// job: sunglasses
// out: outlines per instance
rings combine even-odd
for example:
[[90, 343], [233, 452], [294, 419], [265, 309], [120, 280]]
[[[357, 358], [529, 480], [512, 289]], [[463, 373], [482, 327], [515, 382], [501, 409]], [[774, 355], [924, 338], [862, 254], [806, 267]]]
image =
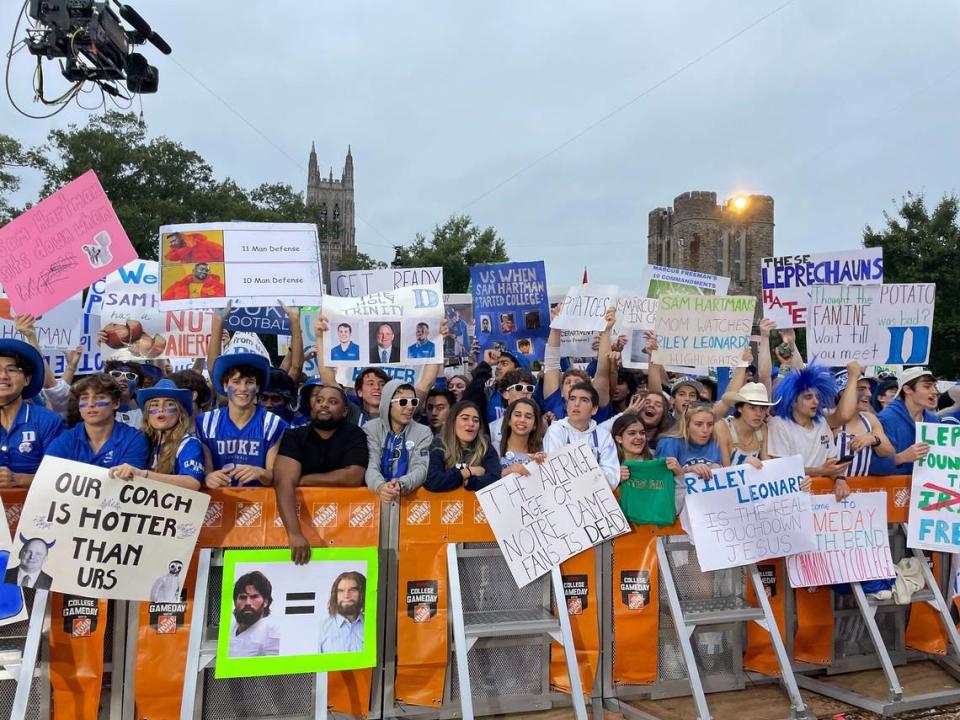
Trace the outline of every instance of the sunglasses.
[[517, 383], [506, 388], [507, 391], [519, 391], [523, 392], [532, 393], [536, 390], [535, 385], [522, 383]]
[[389, 402], [398, 404], [401, 408], [405, 407], [409, 404], [413, 407], [417, 407], [419, 404], [419, 398], [394, 398]]
[[137, 377], [136, 373], [127, 371], [115, 370], [109, 371], [109, 375], [115, 379], [125, 379], [129, 382], [135, 381]]

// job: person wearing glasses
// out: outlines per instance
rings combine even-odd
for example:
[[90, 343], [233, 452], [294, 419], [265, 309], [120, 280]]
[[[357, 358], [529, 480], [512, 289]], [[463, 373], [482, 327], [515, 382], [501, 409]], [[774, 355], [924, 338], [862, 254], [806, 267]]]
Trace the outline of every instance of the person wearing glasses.
[[109, 360], [104, 363], [104, 372], [110, 375], [117, 383], [121, 391], [121, 397], [117, 412], [117, 421], [138, 429], [142, 426], [142, 410], [137, 407], [136, 396], [138, 389], [144, 386], [144, 374], [142, 368], [138, 363], [115, 360]]
[[12, 339], [2, 339], [0, 343], [0, 488], [27, 487], [32, 482], [33, 476], [49, 446], [66, 428], [60, 416], [35, 403], [25, 402], [38, 395], [43, 387], [45, 370], [43, 358], [37, 350], [27, 343]]
[[471, 401], [462, 401], [454, 406], [440, 434], [434, 440], [431, 447], [425, 489], [432, 492], [444, 492], [462, 488], [471, 491], [477, 491], [501, 479], [501, 466], [499, 454], [482, 431], [480, 409]]
[[149, 455], [149, 446], [147, 438], [141, 431], [116, 421], [116, 415], [122, 393], [116, 380], [105, 372], [83, 377], [72, 386], [72, 392], [82, 421], [56, 438], [47, 449], [47, 455], [89, 464], [108, 469], [118, 465], [127, 464], [137, 468], [145, 468]]
[[398, 380], [392, 380], [385, 385], [381, 394], [380, 417], [363, 425], [363, 430], [366, 434], [370, 460], [365, 473], [366, 485], [374, 492], [378, 493], [384, 502], [395, 502], [403, 494], [409, 493], [422, 485], [426, 479], [429, 455], [433, 434], [429, 428], [413, 420], [419, 401], [416, 388], [411, 384]]
[[[498, 391], [505, 408], [517, 399], [524, 398], [532, 398], [536, 389], [536, 378], [530, 371], [520, 368], [506, 372], [498, 383]], [[505, 416], [501, 416], [489, 423], [489, 437], [494, 448], [499, 448]]]

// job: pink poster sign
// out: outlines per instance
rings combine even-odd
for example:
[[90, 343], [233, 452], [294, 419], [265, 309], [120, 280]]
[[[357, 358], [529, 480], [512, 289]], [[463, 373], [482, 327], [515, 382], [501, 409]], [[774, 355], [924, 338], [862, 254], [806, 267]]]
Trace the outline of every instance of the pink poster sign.
[[12, 307], [17, 314], [41, 315], [128, 262], [138, 258], [94, 172], [91, 169], [0, 229], [0, 283], [6, 292]]

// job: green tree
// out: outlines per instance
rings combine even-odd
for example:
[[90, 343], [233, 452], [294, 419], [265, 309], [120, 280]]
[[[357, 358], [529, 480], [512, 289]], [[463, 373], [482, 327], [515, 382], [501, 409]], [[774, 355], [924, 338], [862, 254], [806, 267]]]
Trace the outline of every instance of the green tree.
[[24, 150], [22, 144], [13, 137], [0, 133], [0, 224], [8, 222], [20, 212], [10, 204], [7, 198], [9, 194], [17, 192], [20, 188], [21, 182], [19, 174], [20, 169], [35, 167], [38, 161], [38, 157], [36, 153]]
[[387, 263], [377, 260], [364, 253], [358, 251], [353, 254], [343, 256], [338, 264], [338, 270], [369, 270], [387, 268]]
[[509, 261], [504, 241], [491, 226], [481, 230], [468, 215], [451, 216], [445, 224], [436, 226], [429, 241], [420, 233], [409, 247], [398, 247], [394, 264], [399, 267], [417, 267], [440, 266], [444, 271], [444, 289], [446, 293], [467, 293], [470, 285], [470, 267], [487, 263], [497, 263]]
[[894, 215], [884, 212], [884, 227], [875, 231], [869, 224], [863, 229], [865, 247], [882, 247], [884, 257], [884, 282], [889, 283], [910, 283], [923, 282], [936, 283], [937, 288], [930, 362], [929, 366], [938, 376], [954, 379], [960, 376], [960, 305], [956, 302], [960, 294], [960, 276], [955, 271], [960, 253], [960, 226], [957, 221], [960, 210], [960, 198], [954, 195], [945, 196], [930, 212], [922, 194], [907, 193]]

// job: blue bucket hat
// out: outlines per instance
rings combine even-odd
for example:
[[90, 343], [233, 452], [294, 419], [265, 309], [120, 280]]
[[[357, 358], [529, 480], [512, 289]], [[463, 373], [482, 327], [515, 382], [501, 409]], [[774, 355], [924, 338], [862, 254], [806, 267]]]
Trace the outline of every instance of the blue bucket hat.
[[230, 353], [224, 354], [217, 358], [213, 365], [212, 378], [212, 383], [215, 390], [222, 395], [226, 395], [226, 389], [223, 382], [223, 378], [226, 373], [234, 368], [242, 366], [248, 366], [258, 371], [262, 379], [259, 390], [265, 390], [269, 387], [270, 369], [270, 362], [265, 356], [245, 351], [237, 351]]
[[318, 376], [312, 376], [299, 388], [297, 411], [305, 415], [309, 415], [310, 411], [308, 398], [314, 387], [324, 385], [323, 380]]
[[153, 386], [149, 388], [139, 390], [137, 394], [137, 402], [142, 410], [150, 400], [158, 398], [168, 398], [177, 401], [189, 414], [193, 407], [192, 393], [190, 390], [178, 388], [172, 380], [166, 379], [162, 379]]
[[45, 376], [44, 360], [40, 352], [26, 342], [14, 339], [0, 339], [0, 354], [8, 353], [18, 355], [21, 359], [23, 372], [30, 375], [30, 381], [24, 388], [21, 397], [26, 400], [30, 399], [38, 395], [43, 388]]

